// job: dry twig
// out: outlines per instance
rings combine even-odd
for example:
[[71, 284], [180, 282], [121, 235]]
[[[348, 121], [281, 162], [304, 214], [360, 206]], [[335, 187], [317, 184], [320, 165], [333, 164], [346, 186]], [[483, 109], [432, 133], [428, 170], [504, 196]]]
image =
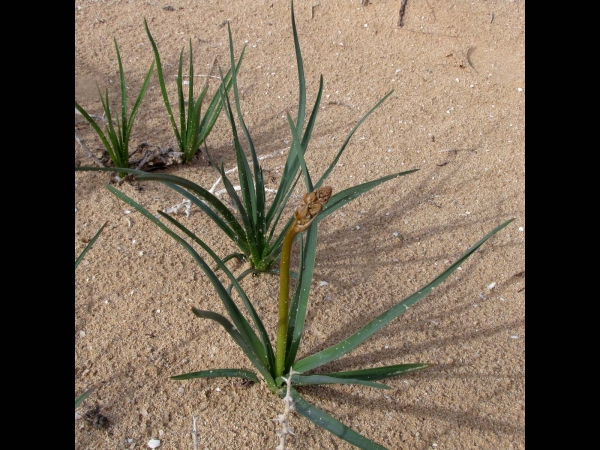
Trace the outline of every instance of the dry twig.
[[76, 132], [75, 134], [75, 138], [76, 140], [88, 154], [88, 158], [89, 157], [95, 161], [100, 167], [106, 167], [89, 149], [82, 139], [81, 140], [78, 136]]
[[397, 25], [398, 27], [402, 27], [404, 24], [403, 20], [404, 18], [405, 11], [407, 0], [402, 0], [402, 1], [399, 13], [399, 17]]
[[280, 439], [279, 445], [275, 450], [285, 450], [285, 444], [287, 435], [295, 435], [292, 431], [289, 425], [289, 415], [294, 409], [294, 404], [293, 400], [291, 396], [292, 378], [293, 374], [298, 373], [293, 371], [293, 369], [290, 369], [289, 378], [282, 377], [287, 385], [287, 390], [286, 395], [283, 400], [285, 406], [284, 413], [279, 415], [277, 419], [272, 419], [281, 424], [281, 431], [278, 431], [277, 434]]

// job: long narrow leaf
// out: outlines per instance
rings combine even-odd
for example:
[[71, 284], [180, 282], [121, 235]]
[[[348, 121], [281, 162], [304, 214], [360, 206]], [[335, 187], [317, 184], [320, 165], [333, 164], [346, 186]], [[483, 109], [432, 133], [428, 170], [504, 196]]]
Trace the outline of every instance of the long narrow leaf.
[[75, 399], [75, 409], [87, 398], [92, 391], [94, 389], [90, 388], [85, 391], [79, 396]]
[[[218, 89], [214, 94], [213, 98], [200, 122], [198, 135], [199, 135], [198, 145], [204, 142], [207, 136], [212, 129], [221, 111], [222, 107], [221, 94]], [[224, 81], [227, 91], [229, 91], [232, 85], [232, 80], [231, 75], [232, 73], [231, 68], [225, 75]], [[236, 71], [239, 71], [244, 55], [246, 48], [244, 45], [236, 67]]]
[[130, 115], [127, 127], [126, 136], [128, 140], [129, 138], [134, 121], [140, 106], [143, 98], [147, 90], [151, 77], [154, 67], [155, 62], [153, 60], [149, 69], [135, 103]]
[[189, 150], [188, 144], [194, 144], [189, 140], [193, 135], [190, 130], [191, 130], [193, 121], [193, 113], [195, 108], [194, 91], [194, 82], [193, 59], [193, 55], [191, 37], [189, 40], [189, 51], [188, 86], [188, 106], [186, 134], [187, 134], [186, 150]]
[[[195, 183], [181, 177], [169, 174], [155, 173], [149, 173], [138, 171], [136, 174], [136, 178], [141, 181], [148, 180], [152, 180], [161, 182], [165, 184], [169, 183], [180, 186], [194, 193], [205, 202], [222, 217], [227, 225], [231, 227], [236, 235], [241, 239], [245, 238], [245, 231], [231, 212], [217, 197], [207, 190]], [[237, 246], [239, 242], [235, 242]]]
[[193, 307], [192, 308], [193, 312], [197, 317], [209, 319], [219, 323], [241, 348], [251, 362], [261, 374], [269, 385], [274, 385], [274, 381], [269, 371], [257, 356], [249, 342], [246, 340], [227, 318], [217, 313], [210, 311], [206, 311]]
[[152, 222], [174, 239], [189, 253], [200, 267], [203, 272], [207, 275], [239, 332], [251, 348], [255, 355], [260, 358], [264, 365], [268, 365], [268, 358], [262, 346], [258, 337], [231, 298], [227, 293], [225, 288], [217, 277], [208, 265], [192, 247], [183, 239], [150, 213], [142, 206], [129, 197], [112, 186], [107, 185], [106, 188], [118, 198], [136, 209]]
[[[280, 201], [280, 205], [277, 210], [274, 211], [275, 215], [274, 220], [271, 224], [271, 218], [267, 217], [267, 227], [270, 227], [268, 242], [271, 242], [272, 238], [280, 219], [283, 212], [300, 178], [300, 173], [298, 173], [293, 183], [289, 188], [282, 200]], [[275, 243], [271, 243], [271, 246], [267, 253], [268, 254], [272, 253], [274, 249], [281, 246], [284, 237], [288, 229], [291, 225], [294, 220], [291, 216], [284, 228], [280, 233]]]
[[[232, 109], [230, 104], [229, 99], [222, 82], [221, 91], [223, 105], [231, 126], [234, 143], [240, 186], [245, 210], [249, 220], [247, 230], [252, 230], [252, 234], [256, 235], [256, 192], [254, 184], [252, 180], [250, 169], [246, 156], [241, 146], [236, 127]], [[235, 85], [235, 72], [232, 76]], [[221, 73], [221, 78], [224, 78]]]
[[287, 116], [292, 135], [292, 145], [290, 151], [290, 155], [294, 155], [294, 157], [298, 158], [305, 182], [307, 192], [311, 192], [314, 191], [313, 184], [307, 167], [305, 162], [304, 155], [297, 129], [293, 122], [288, 112]]
[[83, 107], [81, 107], [75, 100], [75, 107], [92, 127], [101, 140], [104, 146], [112, 160], [114, 156], [114, 151], [113, 153], [111, 142], [110, 144], [106, 136], [102, 130], [94, 120], [87, 112]]
[[106, 226], [107, 222], [105, 222], [99, 229], [93, 237], [89, 242], [81, 253], [78, 257], [75, 262], [75, 268], [77, 268], [87, 252], [88, 252], [97, 239], [104, 228]]
[[323, 77], [321, 74], [319, 81], [319, 89], [317, 95], [316, 101], [310, 116], [306, 129], [302, 138], [302, 144], [303, 152], [305, 153], [307, 149], [312, 133], [316, 119], [318, 113], [323, 91]]
[[365, 380], [379, 380], [402, 375], [412, 372], [425, 369], [434, 366], [434, 364], [417, 363], [413, 364], [402, 364], [365, 369], [350, 371], [346, 371], [322, 374], [330, 377], [341, 378], [345, 378]]
[[494, 229], [480, 240], [447, 269], [432, 281], [415, 293], [397, 304], [379, 316], [362, 328], [357, 332], [335, 345], [298, 361], [294, 365], [294, 370], [298, 372], [302, 373], [320, 366], [338, 358], [355, 348], [394, 319], [402, 314], [410, 307], [430, 293], [433, 289], [439, 285], [470, 256], [491, 237], [515, 219], [510, 219]]
[[256, 235], [253, 231], [253, 225], [249, 216], [234, 188], [231, 182], [225, 173], [224, 166], [221, 164], [220, 170], [222, 181], [229, 196], [240, 214], [245, 231], [245, 237], [250, 249], [252, 261], [256, 262], [260, 261], [260, 254], [258, 251], [258, 245], [256, 241]]
[[[305, 376], [301, 375], [297, 375], [293, 377], [293, 386], [308, 385], [335, 384], [349, 384], [362, 385], [387, 390], [392, 388], [384, 384], [372, 382], [364, 379], [354, 379], [350, 378], [334, 377], [322, 374], [317, 374], [313, 375], [309, 375]], [[279, 381], [279, 377], [276, 381]]]
[[244, 133], [248, 146], [248, 150], [252, 159], [254, 175], [254, 189], [250, 192], [254, 192], [254, 196], [250, 198], [253, 202], [253, 222], [255, 225], [255, 232], [257, 235], [257, 243], [259, 243], [259, 251], [262, 256], [264, 250], [262, 246], [266, 232], [265, 223], [265, 194], [262, 170], [259, 164], [254, 145], [244, 120], [241, 109], [237, 81], [237, 69], [235, 69], [235, 60], [232, 36], [230, 27], [228, 22], [228, 31], [230, 50], [230, 63], [233, 70], [232, 76], [234, 99], [239, 122]]
[[325, 429], [340, 438], [364, 450], [388, 450], [380, 445], [360, 434], [323, 411], [312, 405], [307, 402], [298, 393], [294, 388], [291, 388], [291, 395], [294, 402], [295, 410], [302, 415], [317, 425]]
[[125, 139], [127, 130], [127, 98], [126, 89], [123, 66], [119, 50], [117, 43], [116, 38], [114, 38], [114, 43], [117, 56], [120, 80], [121, 102], [121, 120], [122, 124], [119, 130], [123, 132], [122, 144], [124, 145], [123, 154], [127, 149], [127, 154], [128, 156], [127, 144], [127, 140]]
[[[228, 223], [224, 220], [201, 200], [181, 187], [171, 183], [164, 183], [164, 184], [188, 199], [205, 213], [238, 247], [241, 250], [248, 256], [251, 254], [245, 234], [242, 229], [240, 232], [237, 228], [231, 228]], [[237, 225], [237, 221], [233, 223]]]
[[359, 196], [367, 192], [382, 183], [386, 181], [418, 171], [419, 169], [410, 170], [385, 176], [365, 183], [348, 188], [340, 192], [335, 194], [330, 198], [329, 202], [325, 204], [322, 211], [318, 215], [315, 220], [317, 223], [335, 211]]
[[182, 69], [183, 47], [180, 52], [176, 82], [177, 88], [179, 116], [180, 126], [181, 140], [182, 141], [178, 142], [180, 151], [184, 153], [187, 160], [186, 148], [187, 150], [188, 133], [187, 133], [185, 117], [185, 105], [183, 91], [183, 78]]
[[352, 129], [346, 138], [343, 144], [333, 161], [315, 185], [315, 189], [320, 187], [327, 178], [337, 163], [348, 143], [353, 135], [359, 127], [368, 117], [372, 113], [393, 93], [393, 90], [388, 93], [373, 106], [357, 123]]
[[302, 132], [304, 126], [304, 122], [306, 102], [306, 89], [305, 80], [302, 57], [301, 54], [299, 41], [295, 21], [293, 1], [292, 2], [291, 9], [292, 23], [295, 51], [297, 63], [299, 83], [299, 90], [298, 113], [296, 125], [300, 133]]
[[153, 50], [157, 67], [157, 73], [162, 94], [163, 98], [170, 120], [171, 125], [175, 134], [177, 142], [180, 143], [182, 139], [176, 124], [167, 93], [166, 88], [160, 57], [157, 46], [152, 36], [148, 27], [146, 19], [144, 17], [144, 25]]
[[200, 141], [199, 130], [202, 104], [206, 95], [208, 91], [208, 86], [205, 86], [196, 101], [194, 106], [191, 110], [189, 120], [188, 132], [190, 136], [188, 143], [188, 149], [190, 156], [190, 161], [196, 153], [200, 147], [201, 142]]
[[302, 278], [299, 282], [299, 286], [294, 295], [292, 302], [290, 313], [291, 318], [288, 330], [292, 338], [289, 345], [289, 349], [287, 353], [284, 374], [294, 364], [294, 371], [301, 372], [295, 368], [294, 363], [302, 335], [305, 323], [307, 308], [314, 269], [315, 261], [317, 238], [317, 226], [314, 222], [310, 226], [307, 232], [306, 241], [303, 251], [303, 258], [301, 261], [302, 266], [298, 269]]
[[110, 148], [106, 148], [115, 166], [121, 166], [121, 159], [120, 144], [117, 138], [117, 134], [114, 128], [108, 97], [108, 88], [105, 91], [105, 97], [103, 97], [99, 89], [99, 92], [102, 105], [106, 116], [107, 122], [107, 129], [108, 139], [110, 140], [111, 144]]
[[[162, 216], [182, 231], [204, 249], [215, 262], [220, 270], [222, 270], [229, 279], [242, 299], [242, 301], [255, 325], [259, 333], [263, 349], [263, 353], [267, 355], [267, 367], [273, 367], [274, 363], [274, 355], [268, 335], [261, 320], [249, 299], [236, 278], [231, 272], [220, 258], [215, 254], [213, 250], [193, 233], [178, 221], [164, 213], [160, 212]], [[228, 288], [227, 292], [229, 295], [230, 291]]]
[[255, 373], [248, 370], [242, 369], [215, 369], [211, 370], [207, 370], [194, 372], [169, 377], [174, 380], [184, 380], [200, 378], [206, 378], [229, 377], [240, 378], [258, 383], [259, 381]]

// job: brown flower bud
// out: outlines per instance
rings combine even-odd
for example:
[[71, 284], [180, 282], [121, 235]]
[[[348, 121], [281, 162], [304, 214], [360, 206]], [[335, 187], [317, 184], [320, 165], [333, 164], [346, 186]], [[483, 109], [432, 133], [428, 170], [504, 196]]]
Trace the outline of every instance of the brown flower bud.
[[328, 186], [319, 188], [312, 192], [304, 194], [302, 202], [294, 212], [294, 216], [297, 222], [295, 228], [296, 232], [304, 231], [312, 222], [318, 213], [323, 209], [323, 205], [327, 203], [332, 193], [332, 188]]

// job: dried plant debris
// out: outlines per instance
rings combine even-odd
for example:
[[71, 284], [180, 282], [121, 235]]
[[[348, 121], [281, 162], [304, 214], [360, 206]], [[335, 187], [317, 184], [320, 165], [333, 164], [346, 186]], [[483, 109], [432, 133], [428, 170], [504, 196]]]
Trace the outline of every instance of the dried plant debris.
[[156, 146], [151, 146], [146, 143], [141, 143], [131, 155], [135, 154], [139, 151], [141, 151], [143, 156], [136, 160], [130, 159], [130, 166], [134, 167], [138, 170], [147, 171], [152, 171], [162, 169], [174, 165], [183, 163], [183, 153], [176, 151], [171, 148], [166, 148], [166, 149]]

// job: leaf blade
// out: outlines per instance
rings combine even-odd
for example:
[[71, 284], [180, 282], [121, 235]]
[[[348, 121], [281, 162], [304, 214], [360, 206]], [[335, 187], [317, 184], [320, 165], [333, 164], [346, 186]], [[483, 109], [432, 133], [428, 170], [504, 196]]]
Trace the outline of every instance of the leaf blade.
[[387, 450], [386, 448], [360, 434], [323, 411], [313, 405], [309, 404], [294, 388], [290, 389], [296, 411], [317, 425], [325, 429], [336, 436], [362, 449], [369, 450]]
[[356, 378], [355, 379], [347, 377], [335, 377], [324, 374], [314, 374], [312, 375], [295, 375], [293, 378], [293, 386], [308, 385], [344, 384], [349, 384], [362, 385], [370, 387], [388, 390], [392, 388], [382, 383], [375, 383], [368, 380]]
[[364, 369], [349, 371], [345, 371], [323, 374], [331, 377], [356, 379], [365, 380], [379, 380], [402, 375], [412, 372], [425, 369], [434, 366], [434, 364], [420, 363], [416, 363], [412, 364], [403, 364]]
[[294, 363], [294, 370], [300, 373], [313, 369], [329, 362], [342, 356], [359, 345], [394, 319], [406, 311], [410, 307], [427, 295], [436, 287], [440, 284], [485, 242], [491, 237], [515, 219], [510, 219], [494, 229], [480, 240], [447, 269], [439, 275], [432, 281], [416, 292], [377, 317], [351, 336], [336, 344], [328, 348], [300, 360]]
[[98, 238], [104, 228], [108, 222], [105, 222], [99, 229], [93, 237], [89, 242], [81, 253], [78, 257], [75, 262], [75, 268], [77, 268], [80, 263], [85, 255], [91, 248], [92, 246]]
[[259, 381], [255, 373], [251, 371], [243, 369], [236, 369], [231, 368], [227, 369], [216, 369], [193, 372], [169, 377], [174, 380], [184, 380], [200, 378], [210, 378], [225, 377], [240, 378], [258, 383]]

